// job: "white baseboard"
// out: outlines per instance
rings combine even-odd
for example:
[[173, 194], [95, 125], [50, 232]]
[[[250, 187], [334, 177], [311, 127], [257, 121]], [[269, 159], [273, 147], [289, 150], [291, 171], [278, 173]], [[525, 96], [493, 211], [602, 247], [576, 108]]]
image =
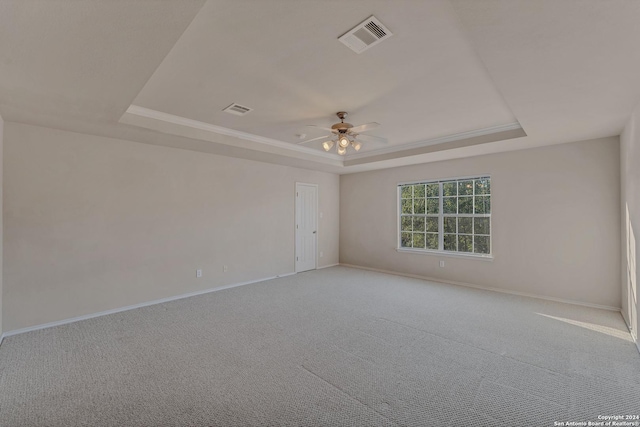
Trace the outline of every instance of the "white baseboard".
[[589, 303], [560, 298], [550, 297], [498, 288], [488, 287], [462, 282], [447, 280], [426, 276], [407, 274], [395, 271], [385, 270], [367, 267], [342, 263], [340, 265], [342, 266], [366, 270], [406, 277], [414, 278], [434, 282], [466, 287], [520, 296], [545, 300], [588, 307], [620, 312], [621, 308]]
[[333, 264], [332, 264], [320, 267], [317, 267], [317, 270], [333, 267], [341, 265], [339, 263], [335, 263]]
[[121, 312], [168, 302], [223, 290], [274, 279], [289, 276], [297, 273], [293, 272], [270, 277], [264, 278], [233, 284], [223, 286], [179, 295], [150, 301], [118, 308], [71, 318], [61, 320], [33, 326], [14, 330], [6, 332], [0, 337], [0, 343], [3, 338], [28, 332], [54, 327], [76, 322], [117, 313]]

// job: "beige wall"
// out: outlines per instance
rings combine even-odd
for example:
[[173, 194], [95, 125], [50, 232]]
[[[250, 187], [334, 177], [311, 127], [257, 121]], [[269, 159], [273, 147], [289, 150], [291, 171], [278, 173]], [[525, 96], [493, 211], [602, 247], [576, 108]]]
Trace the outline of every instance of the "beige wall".
[[4, 332], [4, 328], [2, 320], [3, 312], [3, 221], [2, 214], [3, 192], [3, 151], [4, 143], [3, 145], [4, 131], [4, 121], [0, 115], [0, 335]]
[[[369, 172], [341, 176], [340, 259], [342, 263], [405, 273], [523, 293], [620, 308], [619, 181], [619, 145], [617, 137], [596, 140]], [[408, 181], [479, 175], [490, 174], [492, 178], [492, 225], [493, 261], [397, 252], [397, 183]], [[445, 260], [445, 268], [439, 268], [438, 260]]]
[[[319, 250], [325, 253], [318, 266], [338, 263], [339, 179], [336, 175], [151, 145], [12, 123], [5, 123], [4, 256], [4, 330], [8, 331], [210, 288], [294, 272], [294, 194], [296, 181], [319, 184], [319, 210], [324, 214], [319, 225]], [[196, 279], [197, 268], [203, 269], [203, 278]], [[228, 272], [223, 273], [223, 265], [228, 265]]]
[[640, 161], [640, 104], [633, 114], [621, 135], [621, 181], [622, 255], [621, 259], [622, 293], [622, 312], [634, 335], [637, 340], [640, 324], [637, 315], [640, 311], [637, 291], [639, 276], [637, 267], [640, 263], [640, 253], [638, 249], [638, 239], [640, 239], [640, 175], [638, 168]]

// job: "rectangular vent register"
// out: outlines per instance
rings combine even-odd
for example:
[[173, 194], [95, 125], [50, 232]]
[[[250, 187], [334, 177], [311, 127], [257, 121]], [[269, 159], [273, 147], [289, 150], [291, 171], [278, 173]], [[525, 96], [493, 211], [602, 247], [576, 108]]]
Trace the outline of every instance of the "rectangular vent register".
[[373, 16], [371, 16], [361, 23], [337, 39], [358, 54], [374, 46], [384, 40], [392, 36], [392, 34], [378, 19]]
[[236, 103], [234, 103], [222, 110], [225, 112], [236, 115], [242, 116], [249, 113], [252, 109], [248, 107], [243, 106]]

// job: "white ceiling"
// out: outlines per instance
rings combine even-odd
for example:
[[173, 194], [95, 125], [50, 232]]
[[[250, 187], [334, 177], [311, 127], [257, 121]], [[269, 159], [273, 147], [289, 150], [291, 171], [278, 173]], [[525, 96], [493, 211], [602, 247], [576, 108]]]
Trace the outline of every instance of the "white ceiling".
[[[171, 1], [138, 0], [130, 2], [5, 0], [0, 3], [0, 114], [4, 119], [188, 149], [342, 173], [539, 146], [618, 134], [640, 97], [640, 48], [640, 2], [633, 0], [525, 0], [337, 1], [243, 0]], [[387, 137], [388, 145], [366, 142], [362, 151], [342, 157], [320, 150], [320, 141], [300, 146], [299, 133], [310, 139], [324, 134], [305, 125], [329, 126], [337, 121], [335, 111], [349, 111], [349, 123], [379, 122], [381, 126], [368, 134]], [[353, 53], [336, 38], [373, 14], [390, 29], [394, 36], [360, 54]], [[234, 101], [255, 110], [240, 118], [220, 111]]]
[[36, 116], [72, 117], [92, 121], [117, 121], [181, 35], [205, 1], [172, 1], [138, 0], [129, 2], [90, 0], [77, 1], [71, 0], [1, 0], [0, 5], [0, 114], [7, 120], [30, 122]]

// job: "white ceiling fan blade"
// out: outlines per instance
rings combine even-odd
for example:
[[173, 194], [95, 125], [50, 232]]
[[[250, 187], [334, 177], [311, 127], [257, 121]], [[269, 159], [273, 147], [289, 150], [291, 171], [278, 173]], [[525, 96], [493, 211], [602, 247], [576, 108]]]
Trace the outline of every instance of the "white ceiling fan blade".
[[307, 125], [306, 127], [315, 129], [319, 130], [328, 131], [334, 133], [334, 130], [330, 128], [318, 126], [312, 125]]
[[388, 143], [388, 141], [386, 138], [375, 136], [362, 134], [358, 134], [355, 138], [358, 140], [382, 143]]
[[375, 122], [370, 122], [372, 123], [368, 123], [353, 127], [349, 130], [350, 132], [355, 133], [360, 133], [368, 131], [376, 128], [380, 126], [380, 124]]
[[296, 143], [298, 144], [304, 144], [315, 141], [323, 139], [326, 140], [331, 139], [332, 135], [325, 135], [323, 136]]

